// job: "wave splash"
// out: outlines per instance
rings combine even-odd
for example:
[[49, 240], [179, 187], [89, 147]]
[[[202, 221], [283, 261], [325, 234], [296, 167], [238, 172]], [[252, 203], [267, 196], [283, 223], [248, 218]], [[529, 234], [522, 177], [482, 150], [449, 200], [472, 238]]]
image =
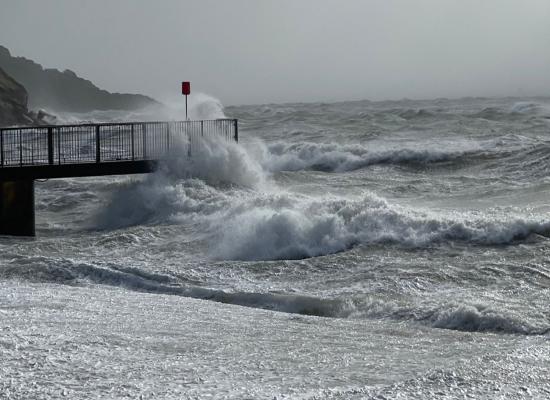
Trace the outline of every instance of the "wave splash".
[[[186, 119], [185, 110], [185, 106], [181, 96], [166, 98], [160, 106], [151, 106], [131, 111], [125, 110], [99, 110], [83, 113], [61, 112], [53, 110], [46, 110], [56, 116], [56, 123], [63, 124], [98, 123], [119, 122], [153, 121], [166, 120], [177, 120], [182, 121]], [[198, 92], [189, 98], [188, 111], [189, 118], [193, 120], [226, 118], [223, 105], [217, 98], [204, 93]]]
[[260, 165], [241, 147], [234, 143], [216, 141], [210, 137], [194, 145], [192, 157], [188, 157], [186, 143], [173, 143], [171, 156], [161, 162], [160, 170], [146, 176], [143, 180], [134, 180], [123, 183], [111, 193], [110, 198], [94, 217], [91, 225], [91, 229], [117, 229], [140, 224], [177, 221], [177, 216], [186, 216], [186, 220], [195, 216], [206, 216], [230, 207], [230, 196], [223, 192], [235, 187], [242, 191], [262, 188], [267, 186], [268, 177]]

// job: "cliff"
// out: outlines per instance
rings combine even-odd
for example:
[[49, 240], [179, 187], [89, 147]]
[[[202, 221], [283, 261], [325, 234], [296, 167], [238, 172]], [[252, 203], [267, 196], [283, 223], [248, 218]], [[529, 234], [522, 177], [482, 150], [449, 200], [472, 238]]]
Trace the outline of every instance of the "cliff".
[[29, 125], [37, 123], [35, 115], [30, 113], [27, 108], [27, 92], [24, 87], [7, 74], [0, 68], [0, 126], [21, 125]]
[[0, 67], [28, 90], [28, 105], [32, 108], [44, 108], [56, 111], [85, 112], [96, 110], [134, 110], [154, 105], [161, 105], [157, 101], [144, 95], [134, 94], [111, 93], [96, 86], [90, 81], [77, 76], [73, 71], [67, 70], [62, 72], [56, 69], [45, 69], [40, 65], [31, 60], [21, 57], [13, 57], [7, 48], [0, 46]]

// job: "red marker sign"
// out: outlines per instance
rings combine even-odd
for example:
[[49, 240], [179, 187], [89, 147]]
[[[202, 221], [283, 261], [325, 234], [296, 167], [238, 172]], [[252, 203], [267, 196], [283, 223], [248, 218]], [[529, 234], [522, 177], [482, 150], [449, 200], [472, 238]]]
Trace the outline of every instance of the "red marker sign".
[[182, 94], [185, 95], [190, 95], [190, 90], [191, 92], [190, 86], [190, 82], [182, 82]]
[[190, 87], [190, 82], [186, 81], [182, 82], [182, 94], [185, 95], [185, 104], [186, 120], [188, 120], [187, 107], [187, 96], [190, 95], [191, 90]]

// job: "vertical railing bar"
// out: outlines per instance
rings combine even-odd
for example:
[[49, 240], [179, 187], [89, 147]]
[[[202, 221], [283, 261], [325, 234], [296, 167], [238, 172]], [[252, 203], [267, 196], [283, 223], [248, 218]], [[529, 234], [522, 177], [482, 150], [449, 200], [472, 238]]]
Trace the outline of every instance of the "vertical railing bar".
[[124, 132], [122, 131], [122, 127], [123, 126], [119, 125], [117, 131], [118, 129], [119, 140], [118, 157], [121, 161], [123, 159], [124, 153]]
[[183, 122], [182, 126], [185, 128], [186, 135], [187, 137], [188, 149], [188, 157], [191, 157], [192, 153], [192, 146], [191, 133], [187, 122]]
[[170, 124], [168, 121], [166, 124], [166, 139], [167, 141], [166, 146], [166, 150], [167, 154], [169, 152], [170, 144]]
[[4, 164], [4, 130], [0, 130], [0, 164], [3, 168]]
[[135, 159], [135, 151], [134, 147], [135, 143], [134, 134], [134, 124], [132, 124], [131, 127], [131, 153], [132, 161], [136, 160]]
[[21, 129], [18, 130], [19, 134], [19, 144], [20, 166], [24, 165], [23, 164], [22, 153], [22, 134]]
[[146, 125], [144, 122], [142, 125], [142, 153], [143, 159], [146, 159], [147, 155], [146, 133]]
[[29, 135], [31, 139], [31, 164], [34, 164], [34, 149], [35, 141], [33, 136], [31, 135]]
[[57, 129], [57, 134], [58, 138], [57, 142], [58, 148], [58, 160], [59, 166], [61, 163], [61, 128]]
[[96, 151], [96, 163], [100, 163], [101, 161], [101, 152], [100, 133], [100, 125], [97, 125], [95, 129], [95, 133]]

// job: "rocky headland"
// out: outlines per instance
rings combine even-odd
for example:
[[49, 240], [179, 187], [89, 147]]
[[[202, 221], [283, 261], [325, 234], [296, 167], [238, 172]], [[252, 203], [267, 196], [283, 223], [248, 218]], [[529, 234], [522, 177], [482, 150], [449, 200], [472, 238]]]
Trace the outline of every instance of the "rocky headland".
[[25, 125], [30, 125], [45, 124], [54, 122], [55, 118], [42, 111], [34, 112], [29, 110], [27, 106], [28, 98], [28, 94], [24, 86], [19, 83], [0, 68], [0, 126]]
[[15, 104], [23, 104], [23, 93], [21, 89], [21, 84], [26, 90], [28, 101], [28, 106], [33, 109], [44, 109], [63, 112], [88, 112], [96, 110], [135, 110], [151, 106], [161, 106], [157, 101], [147, 96], [136, 94], [110, 93], [97, 87], [90, 81], [82, 78], [72, 71], [66, 70], [62, 72], [56, 69], [45, 69], [39, 64], [23, 57], [14, 57], [7, 48], [0, 46], [0, 67], [20, 85], [14, 85], [12, 81], [5, 89], [18, 96], [14, 98]]

